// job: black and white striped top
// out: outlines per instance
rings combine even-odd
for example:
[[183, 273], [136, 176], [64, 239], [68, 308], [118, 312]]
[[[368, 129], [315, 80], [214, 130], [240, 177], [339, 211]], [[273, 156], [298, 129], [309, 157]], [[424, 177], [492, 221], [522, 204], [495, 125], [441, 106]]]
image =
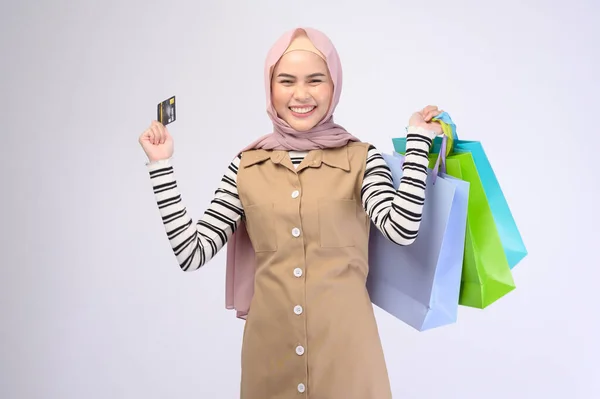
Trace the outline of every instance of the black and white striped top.
[[[222, 249], [237, 227], [244, 213], [237, 189], [237, 172], [241, 157], [237, 156], [231, 163], [225, 173], [210, 205], [201, 218], [195, 223], [189, 215], [179, 192], [170, 158], [147, 164], [155, 197], [169, 241], [179, 264], [184, 271], [193, 271], [204, 265]], [[408, 129], [406, 155], [403, 166], [403, 174], [397, 191], [393, 186], [391, 173], [380, 152], [371, 145], [369, 149], [361, 195], [363, 207], [376, 227], [390, 240], [399, 245], [409, 245], [416, 239], [421, 220], [424, 201], [427, 175], [428, 155], [435, 133], [419, 128], [412, 127]], [[294, 165], [299, 165], [307, 152], [290, 151], [289, 155]]]

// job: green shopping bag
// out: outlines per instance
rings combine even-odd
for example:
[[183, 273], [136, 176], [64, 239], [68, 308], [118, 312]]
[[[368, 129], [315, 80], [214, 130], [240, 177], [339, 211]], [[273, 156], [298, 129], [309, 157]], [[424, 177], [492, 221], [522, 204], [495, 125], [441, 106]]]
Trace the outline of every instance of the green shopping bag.
[[485, 194], [481, 180], [471, 153], [461, 153], [452, 155], [447, 158], [447, 173], [470, 183], [465, 250], [459, 304], [483, 309], [513, 290], [515, 286], [511, 270], [496, 225], [492, 212]]
[[[513, 290], [515, 286], [510, 267], [480, 178], [471, 153], [452, 153], [446, 159], [446, 174], [461, 179], [470, 183], [468, 206], [467, 224], [459, 304], [466, 306], [483, 309]], [[429, 168], [434, 169], [438, 154], [429, 154]]]

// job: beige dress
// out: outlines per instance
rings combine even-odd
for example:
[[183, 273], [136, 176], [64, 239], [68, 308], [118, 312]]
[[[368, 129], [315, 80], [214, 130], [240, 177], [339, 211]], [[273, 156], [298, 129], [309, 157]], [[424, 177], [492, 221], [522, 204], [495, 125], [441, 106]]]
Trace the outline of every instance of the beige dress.
[[390, 399], [391, 395], [389, 380], [372, 305], [365, 285], [368, 271], [368, 249], [370, 221], [361, 204], [361, 190], [368, 149], [368, 143], [352, 143], [337, 149], [311, 150], [298, 167], [294, 168], [286, 151], [251, 150], [243, 153], [237, 177], [238, 192], [245, 212], [247, 230], [257, 256], [257, 266], [254, 295], [244, 330], [242, 359], [241, 399], [278, 399], [299, 398], [322, 399]]

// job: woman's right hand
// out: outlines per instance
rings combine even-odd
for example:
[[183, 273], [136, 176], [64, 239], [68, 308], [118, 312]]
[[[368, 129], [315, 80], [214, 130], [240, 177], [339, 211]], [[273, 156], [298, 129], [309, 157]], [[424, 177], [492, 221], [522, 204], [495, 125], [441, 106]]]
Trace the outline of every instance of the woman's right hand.
[[139, 138], [139, 142], [147, 156], [150, 162], [166, 159], [172, 157], [174, 150], [173, 140], [166, 127], [161, 123], [153, 120], [149, 128], [145, 130]]

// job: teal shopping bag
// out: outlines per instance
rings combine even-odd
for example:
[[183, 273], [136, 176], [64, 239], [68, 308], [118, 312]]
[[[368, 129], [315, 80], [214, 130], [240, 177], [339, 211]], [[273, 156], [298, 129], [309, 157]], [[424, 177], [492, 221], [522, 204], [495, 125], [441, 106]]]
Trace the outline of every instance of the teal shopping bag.
[[[511, 269], [519, 263], [528, 253], [521, 235], [497, 178], [481, 143], [477, 141], [460, 140], [457, 135], [455, 124], [447, 113], [443, 112], [436, 118], [445, 124], [445, 133], [449, 139], [449, 152], [457, 153], [470, 153], [473, 158], [477, 171], [481, 179], [484, 191], [488, 201], [502, 244], [505, 254]], [[392, 138], [395, 151], [401, 154], [405, 152], [406, 144], [406, 138]], [[439, 153], [442, 142], [442, 138], [437, 136], [432, 147], [432, 153]]]

